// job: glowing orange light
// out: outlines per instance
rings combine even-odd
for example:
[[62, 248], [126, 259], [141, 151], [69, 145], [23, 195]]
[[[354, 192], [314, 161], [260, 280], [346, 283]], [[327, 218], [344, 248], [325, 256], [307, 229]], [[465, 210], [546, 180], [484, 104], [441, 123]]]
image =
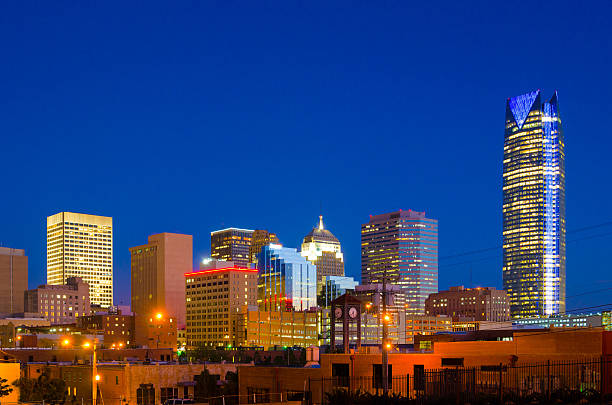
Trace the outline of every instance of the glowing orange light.
[[17, 336], [16, 338], [17, 340], [21, 340], [22, 338], [22, 336]]
[[386, 321], [390, 321], [390, 318], [388, 314], [385, 314], [384, 319]]
[[68, 339], [64, 339], [66, 340], [63, 340], [62, 344], [66, 346], [67, 345], [69, 345], [70, 341]]
[[83, 346], [84, 348], [88, 348], [90, 347], [90, 343], [88, 342], [84, 343]]
[[386, 346], [387, 349], [391, 349], [391, 344], [389, 343], [387, 343]]
[[158, 320], [163, 318], [161, 317], [163, 316], [162, 313], [158, 313], [157, 312], [156, 317]]
[[97, 374], [95, 377], [96, 382], [97, 381], [100, 381], [100, 375]]

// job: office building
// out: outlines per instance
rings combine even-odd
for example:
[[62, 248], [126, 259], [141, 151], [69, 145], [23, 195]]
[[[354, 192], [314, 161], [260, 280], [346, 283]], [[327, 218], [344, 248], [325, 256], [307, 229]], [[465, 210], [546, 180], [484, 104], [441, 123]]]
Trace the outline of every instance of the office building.
[[113, 297], [113, 233], [112, 218], [108, 217], [67, 212], [61, 212], [47, 218], [47, 284], [66, 284], [68, 277], [79, 277], [89, 285], [91, 303], [103, 307], [108, 307], [112, 305]]
[[309, 261], [317, 266], [317, 282], [321, 282], [322, 277], [327, 276], [344, 276], [344, 266], [343, 255], [339, 240], [328, 230], [324, 226], [322, 216], [319, 216], [318, 226], [314, 227], [304, 238], [301, 248], [301, 255], [305, 257]]
[[330, 276], [323, 276], [321, 280], [318, 284], [318, 296], [317, 301], [319, 306], [323, 308], [328, 308], [331, 306], [331, 302], [338, 297], [348, 292], [353, 292], [358, 284], [358, 282], [352, 277]]
[[448, 288], [449, 290], [436, 293], [429, 296], [425, 303], [426, 314], [432, 316], [437, 316], [441, 315], [451, 317], [456, 321], [461, 319], [465, 320], [502, 322], [510, 320], [510, 310], [508, 297], [506, 291], [502, 290], [498, 290], [493, 287], [466, 288], [462, 286]]
[[544, 316], [565, 312], [566, 266], [565, 176], [565, 162], [564, 143], [556, 91], [548, 102], [541, 103], [540, 90], [507, 99], [503, 169], [503, 285], [509, 296], [512, 318]]
[[233, 228], [228, 228], [221, 230], [211, 232], [211, 257], [216, 260], [231, 261], [240, 267], [248, 267], [250, 256], [249, 257], [252, 236], [254, 231], [245, 229]]
[[51, 325], [64, 324], [72, 324], [76, 323], [77, 319], [90, 314], [90, 305], [89, 286], [79, 277], [69, 277], [65, 285], [41, 285], [34, 289], [25, 291], [24, 296], [24, 312], [29, 313], [35, 313], [49, 320]]
[[25, 249], [16, 249], [5, 247], [0, 247], [0, 279], [4, 280], [0, 287], [0, 313], [4, 314], [8, 314], [24, 312], [24, 305], [23, 296], [24, 292], [28, 287], [28, 258], [25, 254]]
[[185, 326], [185, 293], [184, 274], [192, 270], [193, 262], [193, 243], [191, 235], [168, 233], [161, 233], [149, 236], [147, 244], [130, 248], [131, 258], [131, 309], [136, 315], [136, 335], [142, 334], [146, 336], [149, 325], [148, 319], [158, 313], [176, 319], [176, 327], [180, 328]]
[[189, 272], [184, 275], [184, 281], [186, 285], [186, 332], [187, 345], [191, 347], [202, 346], [207, 347], [234, 346], [238, 345], [237, 327], [243, 306], [256, 305], [257, 295], [257, 270], [235, 266], [234, 264], [220, 261], [211, 261], [208, 266], [197, 271]]
[[385, 277], [387, 282], [401, 287], [406, 297], [406, 310], [408, 314], [416, 315], [425, 314], [425, 300], [431, 294], [438, 292], [438, 221], [426, 217], [424, 212], [400, 210], [392, 213], [370, 216], [369, 222], [361, 226], [361, 261], [362, 283], [367, 284], [382, 283]]
[[257, 259], [262, 247], [266, 245], [273, 244], [278, 244], [279, 242], [277, 235], [266, 230], [255, 230], [253, 232], [249, 249], [249, 263], [257, 264]]
[[317, 306], [316, 299], [316, 266], [308, 261], [293, 248], [288, 248], [277, 245], [269, 245], [263, 247], [258, 260], [258, 292], [257, 303], [260, 309], [269, 311], [286, 310], [304, 311]]

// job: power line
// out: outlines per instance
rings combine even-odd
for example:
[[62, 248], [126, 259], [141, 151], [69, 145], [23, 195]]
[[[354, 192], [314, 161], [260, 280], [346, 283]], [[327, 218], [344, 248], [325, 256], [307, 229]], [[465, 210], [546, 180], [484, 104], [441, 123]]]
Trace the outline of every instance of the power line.
[[[485, 248], [462, 252], [455, 254], [443, 256], [439, 257], [440, 260], [445, 259], [464, 256], [481, 253], [494, 250], [499, 249], [503, 247], [503, 245], [497, 245], [499, 246]], [[573, 234], [583, 232], [589, 230], [608, 226], [612, 225], [612, 221], [606, 221], [601, 223], [579, 228], [573, 229], [566, 232], [568, 234]], [[608, 235], [612, 233], [612, 232], [606, 233], [573, 240], [571, 241], [583, 240], [589, 238]]]

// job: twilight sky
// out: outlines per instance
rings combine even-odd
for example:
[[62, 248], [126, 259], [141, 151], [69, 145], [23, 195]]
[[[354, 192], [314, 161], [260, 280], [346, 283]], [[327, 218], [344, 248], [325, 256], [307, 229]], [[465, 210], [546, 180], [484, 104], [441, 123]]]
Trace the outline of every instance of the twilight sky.
[[0, 203], [0, 245], [27, 249], [30, 288], [45, 282], [45, 217], [63, 210], [113, 216], [114, 222], [115, 303], [129, 303], [129, 247], [145, 243], [148, 234], [166, 231], [193, 234], [195, 262], [210, 252], [210, 231], [226, 227], [266, 228], [277, 233], [285, 246], [296, 247], [315, 224], [322, 203], [325, 223], [344, 245], [347, 275], [360, 277], [360, 226], [370, 215], [404, 208], [423, 211], [440, 223], [440, 289], [459, 284], [501, 287], [501, 183], [505, 98], [541, 88], [545, 99], [558, 89], [566, 143], [568, 256], [567, 263], [568, 310], [612, 303], [612, 276], [608, 251], [612, 237], [610, 174], [612, 66], [612, 2], [450, 2], [413, 6], [401, 1], [372, 2], [66, 2], [4, 2], [0, 16], [0, 169], [3, 181]]

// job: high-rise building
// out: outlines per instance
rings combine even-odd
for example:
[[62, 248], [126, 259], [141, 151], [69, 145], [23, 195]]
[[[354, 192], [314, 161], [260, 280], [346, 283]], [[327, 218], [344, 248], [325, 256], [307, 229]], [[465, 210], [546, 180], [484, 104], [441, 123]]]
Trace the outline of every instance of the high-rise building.
[[24, 311], [24, 302], [23, 300], [24, 292], [28, 287], [28, 258], [25, 254], [25, 249], [16, 249], [4, 247], [0, 247], [0, 279], [4, 280], [0, 287], [0, 313], [7, 314], [18, 313]]
[[253, 232], [251, 241], [249, 249], [249, 263], [254, 263], [256, 266], [258, 256], [263, 246], [271, 244], [278, 244], [279, 242], [277, 235], [266, 230], [255, 230]]
[[565, 158], [563, 136], [556, 91], [548, 102], [541, 103], [540, 90], [507, 99], [503, 169], [503, 283], [509, 297], [512, 318], [546, 316], [565, 311], [566, 285]]
[[426, 218], [425, 212], [398, 210], [400, 211], [385, 214], [370, 216], [370, 221], [361, 227], [361, 267], [363, 284], [381, 284], [386, 277], [387, 283], [400, 286], [406, 298], [406, 313], [412, 315], [419, 315], [425, 313], [425, 301], [430, 294], [438, 292], [438, 220]]
[[288, 248], [272, 244], [263, 247], [258, 258], [258, 292], [257, 303], [260, 309], [269, 311], [286, 310], [304, 311], [316, 306], [316, 266], [308, 261], [293, 248]]
[[248, 267], [250, 260], [249, 252], [251, 244], [251, 240], [253, 235], [253, 230], [234, 228], [229, 228], [211, 232], [211, 257], [216, 260], [231, 261], [240, 267]]
[[184, 281], [186, 285], [186, 308], [187, 314], [186, 333], [187, 345], [191, 347], [200, 346], [216, 347], [221, 346], [235, 346], [240, 344], [237, 328], [237, 324], [242, 316], [242, 307], [257, 305], [257, 270], [239, 267], [230, 262], [216, 261], [211, 261], [198, 271], [189, 272], [184, 275]]
[[319, 221], [318, 226], [313, 228], [304, 238], [301, 248], [301, 255], [307, 258], [309, 261], [317, 266], [317, 281], [320, 282], [323, 276], [344, 276], [344, 266], [343, 255], [339, 240], [328, 230], [324, 226], [322, 216], [319, 216]]
[[79, 277], [69, 277], [65, 285], [41, 285], [34, 289], [25, 291], [24, 296], [24, 312], [31, 313], [37, 313], [50, 321], [51, 325], [62, 324], [71, 324], [76, 323], [77, 319], [90, 314], [90, 307], [89, 286]]
[[464, 288], [462, 285], [455, 287], [451, 287], [448, 291], [443, 291], [430, 295], [425, 304], [426, 314], [433, 316], [442, 315], [452, 317], [453, 320], [465, 320], [502, 322], [510, 320], [510, 314], [509, 303], [506, 291], [502, 290], [498, 290], [493, 287]]
[[108, 217], [67, 212], [61, 212], [47, 218], [47, 284], [66, 284], [68, 277], [81, 277], [89, 286], [91, 304], [107, 307], [112, 306], [113, 296], [113, 233], [112, 218]]
[[191, 235], [168, 233], [161, 233], [149, 236], [147, 244], [130, 248], [131, 258], [131, 300], [132, 310], [136, 316], [136, 338], [140, 341], [139, 334], [145, 335], [149, 327], [148, 319], [158, 313], [176, 319], [175, 327], [182, 328], [185, 324], [185, 293], [184, 274], [192, 270], [193, 262], [193, 243]]

